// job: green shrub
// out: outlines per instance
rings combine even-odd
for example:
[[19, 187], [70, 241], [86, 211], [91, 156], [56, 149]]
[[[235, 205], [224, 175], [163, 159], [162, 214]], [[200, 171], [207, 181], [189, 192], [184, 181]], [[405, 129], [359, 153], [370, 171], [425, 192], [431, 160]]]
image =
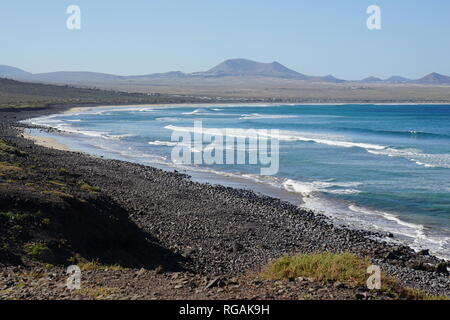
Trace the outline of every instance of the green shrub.
[[43, 258], [50, 253], [51, 253], [50, 249], [44, 244], [39, 242], [30, 242], [23, 245], [23, 251], [29, 256], [34, 259], [38, 260]]
[[29, 214], [21, 213], [16, 213], [12, 212], [8, 211], [10, 212], [0, 212], [0, 217], [6, 218], [6, 219], [14, 221], [22, 221], [26, 219], [31, 216]]

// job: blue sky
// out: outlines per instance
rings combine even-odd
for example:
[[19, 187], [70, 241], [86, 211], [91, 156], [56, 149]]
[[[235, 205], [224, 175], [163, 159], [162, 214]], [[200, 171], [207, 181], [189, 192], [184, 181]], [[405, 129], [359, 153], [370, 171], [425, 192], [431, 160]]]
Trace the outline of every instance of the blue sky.
[[[32, 72], [71, 70], [104, 72], [118, 74], [141, 74], [178, 70], [189, 72], [207, 70], [227, 58], [246, 58], [263, 62], [277, 61], [297, 71], [312, 75], [332, 74], [343, 79], [358, 79], [372, 75], [382, 77], [397, 75], [417, 78], [433, 71], [450, 75], [450, 1], [446, 0], [342, 0], [263, 0], [144, 0], [124, 1], [84, 0], [43, 0], [37, 1], [15, 0], [0, 2], [0, 64], [16, 66]], [[70, 31], [66, 28], [66, 8], [72, 4], [80, 6], [82, 13], [82, 30]], [[371, 31], [366, 28], [367, 7], [373, 4], [380, 5], [382, 12], [382, 30]]]

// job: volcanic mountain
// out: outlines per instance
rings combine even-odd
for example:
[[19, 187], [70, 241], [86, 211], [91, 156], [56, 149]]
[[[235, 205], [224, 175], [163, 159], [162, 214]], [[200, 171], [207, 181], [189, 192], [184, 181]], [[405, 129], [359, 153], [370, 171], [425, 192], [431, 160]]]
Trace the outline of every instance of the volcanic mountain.
[[428, 75], [413, 82], [418, 84], [437, 85], [450, 84], [450, 77], [436, 73], [432, 73]]
[[256, 76], [269, 77], [292, 78], [307, 80], [307, 76], [290, 69], [277, 62], [265, 63], [257, 62], [245, 59], [231, 59], [225, 61], [209, 70], [205, 72], [195, 73], [195, 75], [212, 76]]

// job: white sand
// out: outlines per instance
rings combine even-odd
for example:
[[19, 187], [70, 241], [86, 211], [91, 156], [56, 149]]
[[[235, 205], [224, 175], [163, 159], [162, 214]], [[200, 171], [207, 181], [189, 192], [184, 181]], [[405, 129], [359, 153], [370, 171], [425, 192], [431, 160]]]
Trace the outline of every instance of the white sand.
[[37, 145], [38, 145], [49, 148], [65, 151], [72, 151], [65, 145], [60, 143], [55, 139], [50, 137], [34, 136], [31, 135], [25, 132], [22, 133], [22, 134], [24, 138], [32, 141]]

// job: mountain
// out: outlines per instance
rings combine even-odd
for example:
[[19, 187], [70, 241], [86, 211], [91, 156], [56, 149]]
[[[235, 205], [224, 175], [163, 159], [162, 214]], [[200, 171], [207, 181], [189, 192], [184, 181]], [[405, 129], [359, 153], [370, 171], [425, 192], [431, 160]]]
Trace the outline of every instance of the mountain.
[[325, 82], [338, 83], [342, 83], [347, 81], [345, 80], [339, 79], [337, 78], [332, 75], [327, 75], [322, 77], [318, 76], [311, 76], [307, 77], [307, 80], [313, 82]]
[[227, 76], [257, 76], [268, 77], [291, 78], [306, 80], [307, 76], [290, 69], [277, 62], [265, 63], [257, 62], [245, 59], [231, 59], [225, 61], [209, 70], [205, 72], [195, 73], [198, 76], [212, 76], [216, 77]]
[[385, 83], [406, 83], [411, 81], [412, 80], [404, 77], [398, 76], [392, 76], [389, 78], [384, 80]]
[[142, 80], [165, 79], [169, 79], [186, 78], [192, 76], [189, 74], [187, 74], [180, 71], [171, 71], [173, 72], [159, 73], [158, 73], [143, 75], [127, 76], [123, 78], [126, 78], [124, 79], [137, 81]]
[[371, 76], [371, 77], [366, 78], [361, 80], [360, 82], [369, 83], [383, 82], [383, 80], [379, 78]]
[[44, 82], [55, 83], [85, 83], [114, 82], [119, 81], [124, 79], [124, 77], [109, 74], [90, 72], [78, 72], [63, 71], [59, 72], [55, 72], [35, 74], [30, 75], [26, 78], [27, 80]]
[[449, 85], [450, 83], [450, 77], [436, 73], [432, 73], [428, 75], [413, 82], [418, 84], [433, 85]]
[[25, 78], [30, 75], [32, 74], [21, 69], [9, 66], [4, 65], [0, 65], [0, 77], [7, 78], [21, 78], [21, 77]]

